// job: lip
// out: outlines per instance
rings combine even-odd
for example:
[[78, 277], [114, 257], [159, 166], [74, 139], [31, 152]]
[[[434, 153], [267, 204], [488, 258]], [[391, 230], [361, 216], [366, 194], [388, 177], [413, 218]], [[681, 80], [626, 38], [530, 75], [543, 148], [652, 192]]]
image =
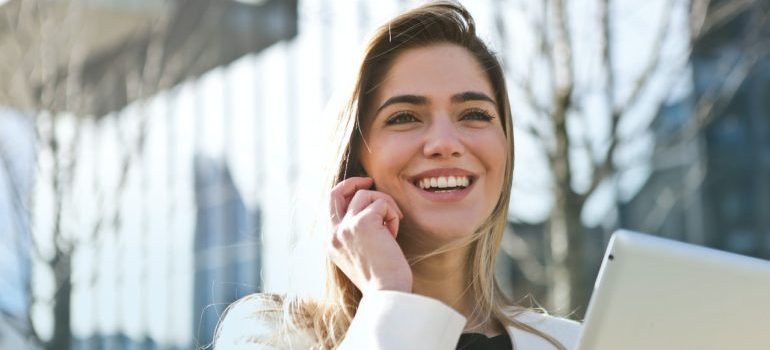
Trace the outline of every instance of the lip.
[[[460, 168], [437, 168], [422, 172], [409, 178], [409, 181], [413, 187], [421, 196], [431, 201], [440, 202], [452, 202], [459, 201], [465, 198], [475, 186], [478, 176], [471, 172]], [[439, 177], [442, 176], [462, 176], [469, 177], [470, 181], [470, 185], [462, 189], [449, 192], [431, 192], [423, 189], [417, 184], [418, 180], [428, 177]]]

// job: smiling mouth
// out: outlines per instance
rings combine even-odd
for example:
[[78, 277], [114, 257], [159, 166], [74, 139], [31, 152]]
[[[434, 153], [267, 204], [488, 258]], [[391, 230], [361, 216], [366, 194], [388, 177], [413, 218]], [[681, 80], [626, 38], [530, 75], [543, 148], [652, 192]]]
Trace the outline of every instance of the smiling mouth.
[[437, 177], [427, 177], [414, 181], [414, 185], [419, 188], [426, 191], [435, 193], [460, 191], [472, 185], [475, 180], [473, 176], [439, 176]]

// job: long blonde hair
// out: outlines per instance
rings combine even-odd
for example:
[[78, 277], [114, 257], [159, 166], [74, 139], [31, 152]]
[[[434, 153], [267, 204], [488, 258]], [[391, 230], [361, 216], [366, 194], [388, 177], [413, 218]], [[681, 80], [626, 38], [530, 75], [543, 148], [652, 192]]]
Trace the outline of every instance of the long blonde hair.
[[[526, 309], [515, 306], [501, 290], [494, 276], [495, 264], [507, 220], [514, 160], [514, 150], [511, 111], [502, 66], [494, 55], [476, 34], [473, 18], [461, 4], [450, 1], [435, 1], [405, 12], [379, 27], [367, 45], [351, 96], [339, 115], [336, 140], [338, 144], [336, 162], [337, 166], [332, 177], [331, 187], [347, 178], [364, 174], [358, 154], [363, 139], [361, 129], [363, 119], [369, 110], [379, 84], [397, 56], [405, 50], [442, 43], [456, 44], [468, 50], [478, 60], [493, 88], [507, 141], [507, 161], [502, 191], [491, 214], [469, 239], [460, 244], [470, 246], [468, 273], [471, 278], [468, 288], [477, 300], [469, 319], [479, 320], [480, 324], [493, 320], [540, 336], [559, 349], [565, 349], [563, 345], [548, 335], [514, 318]], [[275, 310], [282, 310], [288, 328], [310, 330], [318, 349], [334, 349], [341, 343], [356, 313], [362, 294], [352, 282], [334, 263], [327, 259], [325, 295], [322, 299], [295, 299], [285, 303], [281, 301]], [[422, 259], [457, 248], [453, 245], [410, 260], [412, 264]]]
[[[352, 93], [338, 120], [338, 143], [337, 166], [331, 187], [351, 176], [359, 176], [364, 173], [358, 155], [361, 146], [363, 118], [367, 115], [378, 86], [398, 55], [408, 49], [442, 43], [456, 44], [468, 50], [477, 60], [485, 72], [493, 88], [507, 141], [507, 163], [501, 194], [490, 216], [466, 244], [471, 244], [468, 268], [472, 278], [469, 286], [477, 301], [470, 319], [478, 319], [482, 324], [492, 319], [498, 320], [506, 326], [512, 326], [541, 336], [558, 348], [564, 349], [563, 345], [551, 337], [517, 320], [513, 316], [526, 309], [515, 307], [499, 287], [494, 275], [496, 259], [507, 222], [507, 215], [511, 190], [514, 159], [514, 150], [511, 111], [502, 66], [494, 55], [476, 34], [474, 20], [468, 11], [458, 3], [450, 1], [435, 1], [410, 10], [394, 18], [377, 29], [367, 45]], [[332, 262], [327, 260], [326, 294], [324, 299], [312, 306], [312, 312], [298, 310], [296, 314], [308, 316], [306, 325], [312, 327], [322, 349], [333, 349], [341, 342], [356, 312], [362, 294], [345, 274]], [[447, 251], [456, 247], [444, 247], [429, 254], [434, 255]], [[411, 264], [428, 256], [423, 256], [418, 259], [411, 259]], [[516, 311], [504, 313], [506, 309]]]

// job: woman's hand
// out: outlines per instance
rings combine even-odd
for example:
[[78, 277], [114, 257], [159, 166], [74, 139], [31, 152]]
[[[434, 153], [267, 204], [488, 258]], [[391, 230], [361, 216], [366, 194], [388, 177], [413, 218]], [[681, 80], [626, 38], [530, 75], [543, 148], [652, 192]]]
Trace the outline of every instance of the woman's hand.
[[412, 292], [412, 272], [402, 251], [395, 239], [398, 233], [399, 221], [403, 218], [403, 214], [390, 196], [382, 192], [369, 190], [374, 183], [373, 178], [363, 177], [351, 177], [339, 183], [332, 189], [330, 207], [333, 233], [327, 247], [332, 260], [364, 294], [368, 290], [391, 290]]

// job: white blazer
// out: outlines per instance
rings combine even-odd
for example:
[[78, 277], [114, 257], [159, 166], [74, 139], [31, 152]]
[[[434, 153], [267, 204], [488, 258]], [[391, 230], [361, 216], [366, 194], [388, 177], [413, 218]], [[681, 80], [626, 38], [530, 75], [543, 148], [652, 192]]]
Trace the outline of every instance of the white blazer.
[[[455, 350], [467, 319], [452, 308], [437, 300], [416, 294], [391, 291], [368, 292], [361, 301], [356, 314], [338, 350], [358, 350], [362, 349], [381, 350]], [[280, 313], [262, 313], [266, 307], [264, 298], [246, 298], [233, 305], [222, 321], [220, 333], [215, 341], [214, 350], [271, 350], [310, 349], [314, 343], [311, 335], [305, 332], [280, 333]], [[559, 341], [568, 349], [575, 349], [581, 327], [580, 323], [531, 311], [518, 314], [516, 319], [549, 335]], [[509, 326], [507, 330], [515, 350], [548, 350], [556, 348], [540, 336]]]

